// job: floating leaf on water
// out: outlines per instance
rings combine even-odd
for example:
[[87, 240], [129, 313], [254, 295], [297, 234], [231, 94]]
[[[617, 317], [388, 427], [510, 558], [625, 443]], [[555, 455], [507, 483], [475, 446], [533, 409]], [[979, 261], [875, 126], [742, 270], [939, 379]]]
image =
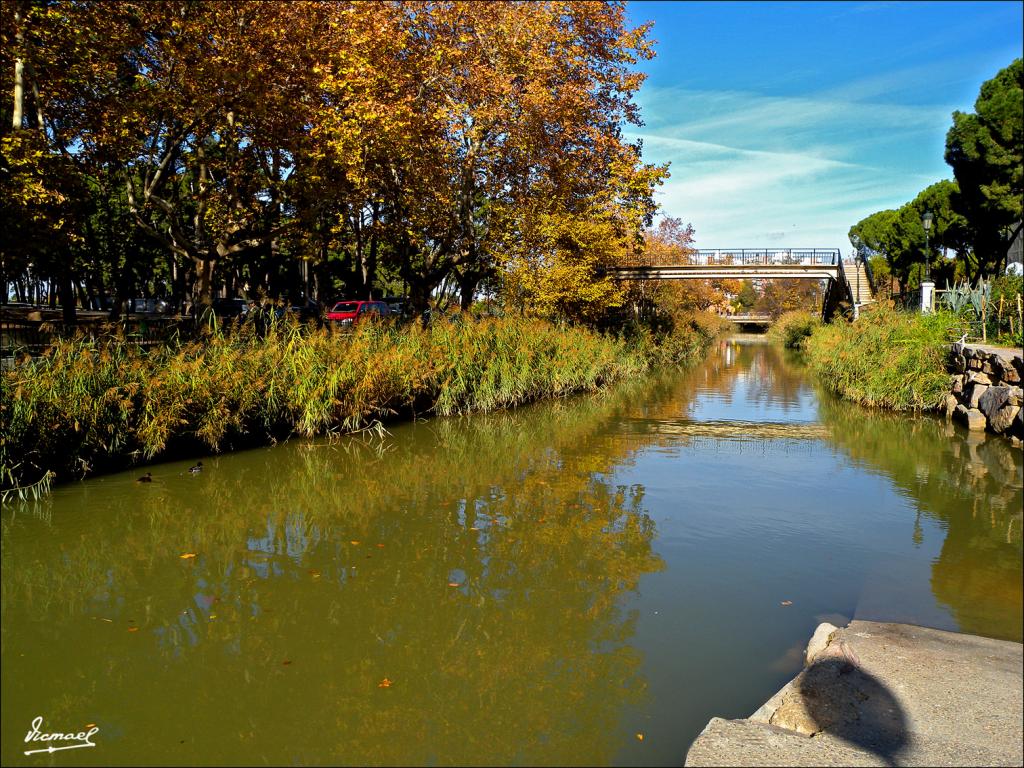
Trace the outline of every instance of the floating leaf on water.
[[793, 605], [793, 602], [790, 600], [785, 600], [780, 603], [780, 605], [784, 607]]
[[377, 543], [375, 546], [378, 548], [384, 548], [385, 545], [382, 543]]
[[192, 552], [194, 553], [185, 553], [178, 556], [182, 559], [189, 559], [194, 558], [196, 557], [196, 553]]
[[137, 632], [139, 631], [139, 627], [129, 627], [128, 630], [128, 632]]

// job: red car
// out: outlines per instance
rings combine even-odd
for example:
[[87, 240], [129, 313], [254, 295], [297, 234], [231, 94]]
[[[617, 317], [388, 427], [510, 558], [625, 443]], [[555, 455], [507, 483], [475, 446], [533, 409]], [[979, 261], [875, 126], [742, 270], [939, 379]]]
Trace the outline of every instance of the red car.
[[350, 326], [362, 319], [367, 317], [380, 318], [390, 315], [390, 309], [386, 303], [379, 301], [339, 301], [327, 312], [326, 317], [327, 321], [335, 322], [343, 326]]

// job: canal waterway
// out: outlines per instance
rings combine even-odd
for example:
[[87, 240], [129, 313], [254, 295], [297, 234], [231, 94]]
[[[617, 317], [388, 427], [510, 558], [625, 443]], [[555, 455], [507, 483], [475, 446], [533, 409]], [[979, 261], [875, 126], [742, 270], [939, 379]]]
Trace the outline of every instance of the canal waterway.
[[[1022, 638], [1022, 458], [1006, 441], [969, 434], [940, 420], [873, 413], [824, 395], [792, 357], [742, 336], [719, 344], [700, 366], [618, 386], [609, 392], [490, 415], [395, 425], [384, 438], [302, 441], [205, 459], [202, 473], [190, 474], [186, 462], [151, 466], [153, 483], [137, 483], [138, 471], [64, 485], [35, 506], [6, 505], [2, 515], [2, 760], [4, 764], [374, 764], [677, 765], [710, 716], [746, 717], [800, 669], [802, 648], [818, 622], [866, 619], [906, 622], [1018, 641]], [[44, 731], [76, 732], [95, 725], [94, 747], [25, 757], [25, 736], [38, 716]]]

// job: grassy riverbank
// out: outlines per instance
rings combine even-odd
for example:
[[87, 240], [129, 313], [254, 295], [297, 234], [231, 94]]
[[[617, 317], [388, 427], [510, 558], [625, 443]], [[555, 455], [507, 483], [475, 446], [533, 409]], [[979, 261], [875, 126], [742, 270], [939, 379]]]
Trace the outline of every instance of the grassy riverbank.
[[201, 340], [145, 352], [130, 344], [77, 340], [60, 342], [44, 357], [25, 361], [0, 377], [0, 487], [25, 486], [52, 470], [62, 480], [150, 460], [175, 451], [217, 451], [294, 435], [311, 436], [355, 431], [379, 421], [421, 414], [447, 415], [512, 407], [539, 399], [592, 390], [660, 365], [681, 363], [697, 358], [722, 329], [716, 318], [695, 315], [659, 337], [641, 329], [615, 336], [523, 318], [443, 323], [426, 328], [365, 323], [350, 333], [333, 333], [281, 322], [259, 336], [248, 327], [230, 333], [212, 333]]
[[770, 341], [790, 349], [801, 349], [804, 343], [822, 324], [820, 317], [809, 312], [796, 310], [784, 313], [768, 328], [767, 336]]
[[941, 312], [928, 315], [897, 311], [882, 304], [863, 313], [859, 319], [851, 323], [839, 321], [824, 325], [801, 313], [783, 316], [772, 330], [772, 337], [786, 346], [803, 350], [810, 367], [826, 386], [845, 398], [867, 406], [903, 411], [935, 410], [941, 406], [949, 386], [947, 361], [951, 330], [959, 323], [955, 316]]

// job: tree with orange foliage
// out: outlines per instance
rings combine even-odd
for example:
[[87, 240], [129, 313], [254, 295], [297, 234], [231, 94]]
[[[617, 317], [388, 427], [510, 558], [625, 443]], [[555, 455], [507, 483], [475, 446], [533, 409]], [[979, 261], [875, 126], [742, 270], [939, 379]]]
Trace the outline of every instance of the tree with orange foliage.
[[[732, 309], [728, 300], [739, 292], [741, 284], [738, 280], [724, 279], [704, 280], [682, 280], [636, 281], [636, 285], [630, 290], [637, 313], [646, 304], [652, 304], [660, 311], [673, 315], [688, 311], [716, 311], [726, 313]], [[648, 229], [644, 235], [644, 247], [634, 260], [637, 265], [648, 266], [684, 264], [697, 251], [692, 247], [694, 232], [692, 225], [684, 224], [681, 218], [663, 217], [655, 228]]]
[[[249, 290], [283, 291], [301, 259], [333, 286], [340, 274], [346, 289], [367, 294], [381, 284], [381, 274], [405, 280], [415, 306], [423, 309], [442, 281], [457, 283], [465, 307], [482, 280], [508, 281], [528, 305], [590, 318], [619, 300], [616, 287], [598, 268], [637, 248], [654, 212], [653, 191], [667, 169], [642, 163], [639, 144], [623, 139], [623, 124], [641, 124], [633, 97], [644, 78], [633, 65], [653, 55], [646, 25], [630, 29], [623, 2], [491, 3], [402, 1], [384, 3], [127, 0], [44, 5], [48, 36], [36, 35], [32, 58], [17, 38], [3, 60], [5, 82], [13, 73], [19, 125], [39, 103], [61, 119], [61, 139], [40, 151], [45, 155], [75, 154], [77, 159], [124, 190], [125, 206], [137, 228], [169, 254], [173, 272], [191, 271], [194, 300], [207, 304], [218, 287], [246, 284]], [[31, 154], [20, 178], [29, 179], [44, 159]], [[56, 67], [27, 67], [31, 62], [66, 61], [66, 79]], [[39, 86], [40, 99], [25, 98], [27, 85]], [[28, 185], [25, 196], [41, 199], [45, 193]]]

